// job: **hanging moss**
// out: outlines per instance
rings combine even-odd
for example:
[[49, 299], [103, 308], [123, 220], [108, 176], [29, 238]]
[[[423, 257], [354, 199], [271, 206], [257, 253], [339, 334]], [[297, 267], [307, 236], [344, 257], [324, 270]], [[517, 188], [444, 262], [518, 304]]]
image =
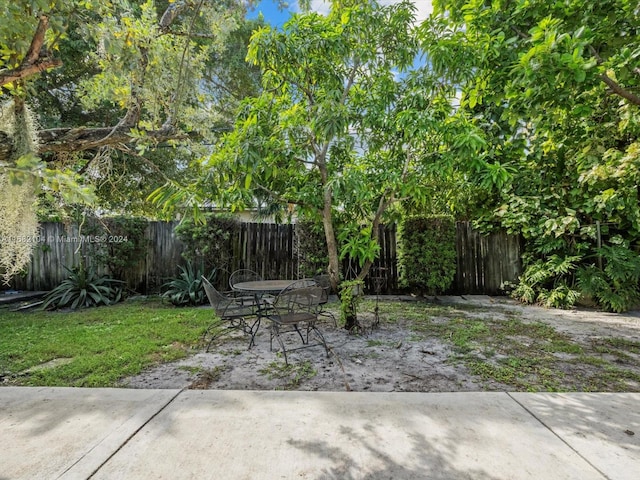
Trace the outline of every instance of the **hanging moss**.
[[4, 104], [0, 110], [0, 131], [12, 139], [13, 147], [13, 156], [9, 165], [0, 165], [0, 230], [0, 275], [4, 283], [8, 284], [11, 278], [18, 273], [29, 263], [33, 248], [37, 242], [38, 226], [36, 211], [36, 196], [33, 176], [25, 175], [17, 175], [14, 166], [22, 159], [37, 152], [37, 126], [31, 112], [24, 103], [13, 101]]

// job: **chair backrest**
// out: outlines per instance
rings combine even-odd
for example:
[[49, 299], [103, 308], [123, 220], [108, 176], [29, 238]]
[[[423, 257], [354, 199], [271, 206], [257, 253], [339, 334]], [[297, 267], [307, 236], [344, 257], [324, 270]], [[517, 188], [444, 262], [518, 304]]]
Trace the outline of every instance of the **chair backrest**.
[[225, 310], [233, 301], [233, 300], [226, 297], [219, 292], [211, 283], [206, 277], [202, 276], [202, 280], [206, 295], [211, 305], [217, 312]]
[[313, 278], [317, 283], [320, 286], [324, 288], [331, 288], [330, 277], [328, 274], [318, 274], [313, 277]]
[[300, 312], [311, 313], [315, 314], [320, 301], [322, 297], [322, 288], [316, 285], [314, 286], [306, 286], [299, 288], [292, 288], [288, 287], [279, 294], [276, 298], [273, 305], [276, 310], [280, 315]]
[[241, 282], [254, 281], [260, 281], [264, 279], [256, 272], [248, 269], [241, 269], [235, 271], [230, 275], [229, 280], [229, 285], [232, 290], [234, 290], [234, 285]]
[[323, 296], [319, 304], [324, 304], [328, 302], [329, 298], [329, 295], [331, 291], [331, 285], [330, 278], [328, 274], [322, 274], [312, 277], [323, 290]]

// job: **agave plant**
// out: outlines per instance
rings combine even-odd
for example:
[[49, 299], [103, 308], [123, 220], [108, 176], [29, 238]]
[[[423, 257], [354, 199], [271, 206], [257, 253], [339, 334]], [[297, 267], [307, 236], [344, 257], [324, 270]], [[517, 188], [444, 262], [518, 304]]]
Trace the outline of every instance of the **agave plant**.
[[[163, 289], [168, 289], [162, 294], [163, 298], [167, 298], [173, 305], [180, 306], [195, 306], [204, 304], [207, 301], [202, 279], [203, 271], [201, 268], [195, 268], [189, 263], [185, 266], [179, 266], [181, 272], [178, 277], [171, 280], [163, 285]], [[205, 278], [212, 281], [216, 273], [215, 269]]]
[[122, 298], [124, 282], [106, 276], [98, 275], [93, 267], [86, 268], [81, 266], [70, 269], [65, 267], [70, 276], [45, 296], [43, 309], [52, 309], [68, 307], [72, 309], [104, 305], [108, 305], [119, 302]]

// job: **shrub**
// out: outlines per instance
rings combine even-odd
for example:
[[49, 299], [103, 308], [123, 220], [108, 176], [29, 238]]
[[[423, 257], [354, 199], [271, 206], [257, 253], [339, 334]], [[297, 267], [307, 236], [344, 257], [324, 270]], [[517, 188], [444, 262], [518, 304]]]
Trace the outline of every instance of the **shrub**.
[[119, 302], [122, 298], [122, 291], [124, 282], [104, 276], [98, 275], [93, 267], [78, 267], [71, 269], [65, 268], [69, 273], [69, 277], [44, 297], [43, 309], [52, 309], [68, 307], [72, 309], [104, 305], [108, 305]]
[[581, 268], [577, 274], [578, 285], [582, 292], [593, 297], [601, 306], [607, 310], [620, 313], [635, 307], [640, 301], [640, 255], [621, 245], [604, 246], [596, 251], [605, 263], [602, 269], [592, 265]]
[[326, 242], [322, 223], [309, 220], [299, 220], [295, 226], [295, 240], [294, 244], [298, 258], [298, 263], [301, 277], [312, 277], [327, 272], [328, 258]]
[[436, 215], [432, 216], [410, 216], [401, 221], [400, 230], [401, 245], [400, 258], [401, 285], [431, 294], [442, 293], [451, 287], [456, 274], [456, 249], [455, 245], [456, 229], [453, 217], [445, 215]]
[[214, 269], [219, 270], [223, 269], [230, 270], [233, 256], [231, 241], [234, 235], [240, 228], [240, 221], [228, 214], [205, 214], [205, 224], [200, 224], [189, 218], [184, 220], [175, 230], [176, 235], [184, 244], [182, 255], [185, 260], [193, 265], [202, 265], [202, 269], [206, 271]]
[[[194, 267], [190, 262], [185, 266], [179, 266], [181, 272], [178, 277], [164, 284], [162, 288], [168, 288], [161, 296], [167, 299], [175, 306], [195, 306], [204, 304], [207, 300], [202, 279], [203, 269]], [[215, 269], [206, 278], [213, 283], [216, 272]]]
[[553, 254], [544, 259], [538, 259], [527, 265], [521, 277], [518, 285], [512, 293], [512, 297], [529, 304], [538, 303], [546, 307], [561, 308], [571, 308], [580, 297], [580, 291], [574, 288], [572, 279], [578, 263], [582, 257], [578, 255], [564, 255]]
[[149, 222], [145, 219], [122, 216], [103, 218], [89, 218], [83, 229], [83, 234], [93, 236], [102, 240], [91, 244], [89, 254], [95, 265], [107, 268], [111, 276], [120, 280], [126, 280], [127, 273], [136, 267], [144, 256], [148, 246], [145, 237], [145, 232]]

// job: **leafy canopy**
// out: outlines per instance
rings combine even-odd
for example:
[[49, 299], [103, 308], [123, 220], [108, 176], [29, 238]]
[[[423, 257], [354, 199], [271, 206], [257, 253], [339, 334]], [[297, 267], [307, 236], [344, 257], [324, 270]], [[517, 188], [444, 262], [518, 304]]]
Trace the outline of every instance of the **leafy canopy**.
[[[295, 209], [299, 215], [322, 220], [329, 259], [329, 271], [335, 288], [340, 278], [340, 256], [349, 255], [360, 260], [360, 277], [365, 277], [378, 251], [378, 225], [390, 215], [399, 200], [410, 198], [418, 205], [427, 202], [425, 188], [433, 170], [451, 163], [458, 154], [469, 154], [483, 144], [468, 118], [454, 111], [455, 85], [435, 74], [424, 62], [420, 63], [421, 39], [415, 27], [414, 6], [408, 0], [384, 7], [373, 1], [334, 1], [327, 17], [311, 12], [295, 15], [279, 30], [266, 26], [255, 32], [249, 47], [248, 60], [261, 68], [263, 76], [263, 93], [242, 103], [233, 131], [226, 136], [217, 151], [205, 162], [206, 176], [191, 192], [240, 209], [261, 201]], [[169, 201], [178, 197], [176, 192], [165, 192], [157, 197]]]
[[[599, 263], [609, 269], [624, 271], [631, 259], [622, 254], [604, 255], [599, 243], [627, 251], [636, 259], [640, 248], [640, 206], [637, 187], [640, 176], [640, 95], [640, 18], [637, 1], [617, 0], [594, 2], [575, 0], [551, 2], [541, 0], [493, 1], [438, 0], [434, 2], [435, 15], [426, 26], [435, 37], [430, 53], [434, 65], [443, 70], [454, 62], [465, 66], [472, 74], [462, 86], [461, 107], [475, 117], [474, 121], [484, 132], [488, 144], [482, 155], [466, 165], [478, 187], [486, 191], [485, 219], [526, 237], [528, 251], [521, 298], [565, 307], [574, 303], [581, 287], [575, 283], [576, 273]], [[636, 291], [620, 295], [631, 300], [623, 308], [629, 308], [637, 298], [638, 289], [631, 279], [623, 285], [616, 274], [608, 274], [609, 288]]]

